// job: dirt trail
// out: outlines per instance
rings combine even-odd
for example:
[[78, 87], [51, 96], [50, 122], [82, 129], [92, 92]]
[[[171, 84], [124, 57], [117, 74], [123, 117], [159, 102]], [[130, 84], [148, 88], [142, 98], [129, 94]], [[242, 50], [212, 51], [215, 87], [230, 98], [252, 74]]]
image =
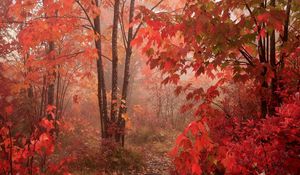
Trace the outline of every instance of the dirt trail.
[[138, 138], [138, 136], [131, 137], [132, 140], [129, 140], [132, 145], [133, 149], [139, 150], [143, 156], [144, 168], [142, 172], [136, 173], [131, 173], [129, 174], [136, 175], [169, 175], [170, 173], [170, 169], [171, 171], [173, 166], [171, 160], [171, 159], [168, 154], [173, 147], [176, 139], [179, 132], [175, 130], [163, 130], [159, 132], [150, 132], [152, 133], [151, 138], [146, 141], [141, 142], [138, 144], [132, 144], [134, 143], [134, 139]]
[[[168, 155], [167, 154], [169, 150], [167, 146], [165, 144], [167, 143], [151, 143], [143, 148], [144, 166], [145, 166], [142, 172], [131, 172], [130, 175], [170, 175], [171, 161]], [[162, 146], [164, 147], [162, 150]]]
[[168, 175], [170, 170], [170, 167], [171, 163], [169, 157], [165, 154], [167, 153], [161, 154], [153, 152], [146, 152], [146, 166], [145, 175]]

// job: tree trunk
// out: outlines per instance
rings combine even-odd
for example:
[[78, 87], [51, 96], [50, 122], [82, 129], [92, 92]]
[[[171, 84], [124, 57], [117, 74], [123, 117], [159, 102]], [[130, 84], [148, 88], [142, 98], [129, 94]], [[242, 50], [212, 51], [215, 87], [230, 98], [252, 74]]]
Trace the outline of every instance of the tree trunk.
[[[101, 127], [101, 132], [102, 138], [107, 138], [108, 136], [108, 131], [107, 133], [109, 119], [108, 118], [107, 106], [106, 87], [104, 77], [104, 71], [102, 57], [102, 50], [101, 35], [100, 16], [98, 15], [94, 20], [95, 34], [99, 35], [99, 37], [96, 41], [95, 39], [95, 44], [97, 51], [98, 56], [97, 63], [97, 71], [98, 91], [98, 98]], [[96, 6], [100, 7], [99, 6], [99, 2], [100, 1], [96, 0]]]
[[[268, 112], [268, 105], [265, 91], [268, 89], [268, 84], [266, 80], [267, 68], [266, 66], [263, 66], [263, 69], [261, 74], [262, 76], [262, 83], [261, 88], [262, 86], [261, 97], [261, 117], [264, 118], [265, 118]], [[264, 64], [267, 63], [266, 53], [265, 46], [266, 43], [264, 41], [264, 44], [261, 36], [259, 36], [258, 47], [259, 57], [260, 63]], [[259, 33], [262, 29], [260, 25], [258, 27], [258, 31]], [[262, 6], [263, 7], [264, 7], [263, 3]]]
[[46, 77], [44, 74], [43, 78], [43, 82], [41, 96], [40, 106], [39, 113], [39, 118], [42, 118], [44, 110], [45, 97], [46, 93]]
[[[57, 80], [56, 84], [57, 82], [56, 87], [56, 101], [55, 105], [56, 107], [55, 116], [54, 123], [56, 135], [58, 137], [59, 130], [57, 122], [57, 119], [58, 121], [60, 117], [59, 112], [61, 110], [59, 105], [59, 101], [61, 100], [59, 97], [60, 83], [61, 79], [59, 70], [57, 72], [57, 78], [56, 82]], [[59, 66], [57, 67], [59, 68]]]
[[[55, 86], [55, 71], [51, 70], [52, 71], [48, 72], [48, 83], [47, 98], [48, 96], [47, 101], [47, 105], [54, 105], [54, 98], [55, 94], [54, 90]], [[47, 53], [51, 55], [54, 50], [54, 42], [52, 41], [48, 41], [49, 47]], [[46, 4], [47, 1], [43, 0], [43, 6], [45, 7], [50, 4]], [[51, 61], [55, 59], [54, 57], [50, 57], [50, 59]], [[45, 13], [45, 17], [47, 17], [48, 14]]]
[[[270, 62], [274, 76], [271, 81], [271, 102], [269, 107], [269, 111], [270, 115], [275, 115], [275, 108], [277, 105], [277, 96], [276, 92], [277, 88], [277, 79], [276, 62], [276, 46], [275, 35], [275, 31], [274, 28], [271, 32], [270, 41]], [[274, 7], [275, 7], [275, 0], [271, 0], [270, 5]]]
[[[124, 146], [125, 134], [124, 135], [125, 127], [125, 121], [123, 117], [121, 116], [127, 112], [127, 100], [128, 90], [130, 75], [130, 66], [132, 51], [131, 42], [133, 38], [133, 30], [132, 26], [131, 26], [128, 31], [127, 44], [125, 59], [125, 64], [124, 75], [122, 93], [122, 97], [121, 104], [119, 109], [118, 122], [118, 128], [120, 129], [120, 133], [118, 133], [117, 137], [117, 141], [120, 142], [120, 138], [122, 142], [122, 146]], [[129, 22], [130, 25], [133, 21], [134, 13], [135, 0], [131, 0], [130, 3]]]
[[[280, 69], [277, 69], [276, 56], [276, 47], [275, 34], [275, 30], [273, 30], [271, 34], [270, 43], [270, 61], [272, 69], [274, 74], [274, 78], [272, 78], [271, 84], [272, 88], [272, 92], [270, 108], [270, 114], [272, 115], [276, 115], [276, 107], [280, 106], [282, 100], [280, 97], [280, 93], [279, 95], [277, 91], [279, 86], [282, 91], [283, 87], [283, 83], [280, 80], [282, 79], [279, 75], [279, 82], [278, 79], [279, 70], [284, 68], [284, 59], [285, 55], [283, 52], [280, 56], [280, 62], [279, 60], [280, 65]], [[286, 41], [287, 43], [288, 37], [288, 30], [289, 20], [291, 5], [291, 0], [288, 0], [287, 4], [286, 13], [286, 19], [284, 25], [284, 30], [282, 38], [282, 47]], [[275, 0], [272, 0], [270, 5], [274, 7], [275, 7]]]
[[57, 73], [56, 92], [56, 101], [55, 105], [56, 107], [56, 111], [55, 115], [58, 120], [59, 117], [59, 111], [61, 110], [59, 105], [60, 101], [60, 95], [59, 97], [60, 88], [61, 78], [59, 70]]
[[[286, 13], [286, 19], [284, 25], [284, 30], [282, 39], [282, 43], [281, 47], [283, 47], [286, 42], [288, 41], [288, 37], [289, 23], [290, 18], [291, 4], [292, 0], [288, 0], [287, 4]], [[277, 77], [279, 78], [278, 85], [281, 91], [284, 90], [284, 83], [282, 81], [283, 79], [281, 75], [280, 76], [280, 71], [284, 69], [285, 65], [285, 61], [286, 53], [281, 53], [280, 58], [280, 68], [278, 72], [279, 76]], [[278, 99], [279, 106], [282, 102], [282, 98], [283, 97], [279, 96], [279, 101]]]
[[[50, 71], [50, 76], [49, 74], [50, 80], [49, 78], [48, 93], [48, 103], [46, 104], [50, 105], [54, 105], [54, 96], [55, 80], [55, 71]], [[49, 42], [49, 49], [48, 53], [52, 53], [50, 52], [54, 51], [54, 42]], [[53, 59], [55, 58], [51, 58], [49, 59]]]
[[111, 121], [114, 126], [111, 127], [115, 127], [116, 122], [117, 110], [117, 100], [118, 80], [118, 36], [119, 12], [120, 0], [115, 0], [114, 7], [113, 25], [112, 30], [112, 84], [111, 103]]

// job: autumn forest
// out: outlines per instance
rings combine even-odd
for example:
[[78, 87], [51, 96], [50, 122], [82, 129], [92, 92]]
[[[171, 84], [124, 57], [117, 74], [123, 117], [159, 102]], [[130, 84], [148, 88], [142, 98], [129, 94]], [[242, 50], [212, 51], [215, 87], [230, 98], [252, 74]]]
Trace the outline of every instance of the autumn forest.
[[225, 175], [300, 175], [300, 0], [0, 0], [0, 175]]

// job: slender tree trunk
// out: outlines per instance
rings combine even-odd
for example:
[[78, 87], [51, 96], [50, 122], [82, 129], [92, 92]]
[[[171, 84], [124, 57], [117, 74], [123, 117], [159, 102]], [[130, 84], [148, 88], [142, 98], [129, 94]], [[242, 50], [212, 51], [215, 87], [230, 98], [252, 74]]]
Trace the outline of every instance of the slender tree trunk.
[[[97, 34], [100, 36], [99, 37], [96, 41], [95, 39], [95, 44], [97, 51], [98, 56], [97, 63], [97, 71], [98, 91], [98, 98], [101, 127], [101, 132], [102, 138], [106, 138], [108, 137], [108, 133], [107, 132], [109, 119], [108, 118], [107, 106], [106, 87], [104, 77], [104, 71], [102, 57], [102, 50], [101, 35], [100, 16], [98, 15], [94, 20], [95, 34]], [[99, 2], [100, 1], [96, 0], [96, 6], [99, 7]]]
[[39, 117], [40, 119], [43, 115], [44, 107], [45, 100], [46, 88], [46, 77], [44, 74], [43, 78], [43, 82], [41, 96], [40, 108], [39, 113]]
[[30, 83], [28, 90], [28, 97], [31, 101], [32, 100], [34, 92], [33, 91], [33, 87]]
[[[58, 138], [59, 129], [57, 123], [57, 119], [58, 121], [60, 117], [59, 112], [61, 110], [59, 104], [59, 103], [61, 99], [62, 98], [59, 98], [60, 83], [61, 79], [60, 73], [58, 69], [57, 74], [57, 78], [56, 82], [57, 80], [56, 89], [56, 102], [55, 107], [56, 105], [55, 117], [54, 122], [56, 135]], [[59, 66], [58, 67], [59, 69]]]
[[[274, 28], [271, 32], [270, 41], [270, 62], [274, 76], [271, 81], [271, 101], [270, 105], [269, 110], [270, 115], [275, 115], [275, 108], [277, 105], [277, 96], [276, 92], [277, 88], [277, 82], [276, 59], [276, 46], [275, 35], [275, 31]], [[270, 5], [274, 7], [275, 7], [275, 0], [271, 0]]]
[[[128, 31], [127, 44], [125, 59], [125, 64], [124, 75], [122, 93], [122, 97], [121, 104], [119, 109], [118, 122], [118, 127], [120, 128], [120, 132], [118, 135], [117, 140], [119, 143], [121, 138], [122, 146], [124, 146], [125, 136], [124, 132], [125, 130], [125, 121], [123, 117], [121, 116], [127, 112], [127, 100], [129, 83], [130, 75], [130, 64], [131, 60], [132, 50], [131, 42], [133, 38], [133, 30], [132, 26], [131, 26]], [[130, 3], [129, 22], [129, 24], [132, 23], [134, 15], [134, 12], [135, 0], [131, 0]]]
[[[280, 61], [276, 64], [276, 47], [275, 34], [275, 30], [273, 30], [271, 34], [270, 43], [270, 62], [273, 70], [274, 76], [274, 77], [271, 82], [272, 88], [272, 95], [270, 107], [270, 112], [271, 116], [276, 114], [275, 108], [281, 105], [282, 100], [280, 96], [277, 91], [279, 87], [282, 91], [283, 89], [283, 83], [281, 82], [282, 78], [280, 76], [278, 71], [282, 70], [284, 67], [284, 59], [285, 55], [283, 52], [280, 56]], [[282, 38], [282, 47], [288, 39], [288, 29], [290, 13], [291, 5], [291, 1], [293, 0], [288, 0], [287, 4], [286, 13], [286, 19], [284, 25], [284, 30]], [[272, 0], [270, 5], [274, 7], [275, 7], [275, 0]], [[280, 62], [280, 67], [281, 68], [277, 69], [277, 66]]]
[[52, 82], [48, 87], [48, 105], [54, 105], [54, 86], [55, 86]]
[[[291, 4], [292, 0], [288, 0], [287, 4], [286, 13], [286, 19], [284, 25], [284, 30], [282, 39], [282, 43], [281, 47], [284, 47], [284, 44], [288, 41], [288, 37], [289, 23], [290, 18]], [[284, 90], [284, 83], [282, 81], [283, 79], [280, 73], [284, 69], [285, 65], [285, 61], [286, 53], [281, 53], [280, 58], [280, 68], [278, 72], [279, 76], [278, 75], [279, 80], [278, 85], [281, 91]], [[282, 98], [283, 97], [279, 96], [279, 101], [278, 99], [279, 106], [282, 102]]]
[[[48, 72], [48, 81], [47, 98], [48, 96], [47, 101], [47, 105], [54, 105], [55, 87], [55, 71], [51, 70], [52, 71]], [[51, 55], [54, 50], [54, 42], [52, 41], [48, 41], [49, 46], [48, 51], [46, 51], [47, 53]], [[43, 1], [43, 6], [45, 7], [49, 5], [50, 4], [45, 4], [48, 2], [44, 0]], [[55, 58], [51, 56], [50, 59], [51, 61], [55, 59]], [[45, 17], [47, 17], [48, 14], [44, 13]]]
[[114, 126], [112, 127], [116, 127], [115, 124], [116, 124], [117, 108], [117, 100], [118, 80], [118, 36], [119, 12], [120, 0], [115, 0], [114, 7], [113, 25], [112, 30], [112, 84], [111, 103], [111, 119], [112, 123]]
[[61, 80], [60, 73], [58, 70], [57, 74], [56, 91], [56, 104], [55, 102], [56, 110], [57, 108], [55, 115], [56, 113], [56, 118], [59, 118], [59, 111], [61, 110], [59, 105], [60, 101], [59, 94], [60, 90], [60, 86]]
[[[54, 90], [55, 86], [55, 78], [56, 74], [55, 71], [50, 71], [50, 76], [49, 74], [50, 80], [49, 78], [48, 93], [48, 105], [54, 105], [54, 100], [55, 88]], [[49, 42], [49, 49], [48, 53], [50, 53], [54, 51], [54, 42]], [[50, 58], [51, 60], [55, 58]]]
[[[268, 112], [268, 105], [265, 91], [268, 89], [268, 84], [266, 80], [267, 68], [266, 66], [263, 66], [263, 69], [261, 74], [262, 76], [262, 83], [261, 88], [262, 86], [261, 101], [261, 117], [265, 118]], [[266, 42], [263, 42], [262, 36], [259, 36], [258, 44], [258, 48], [259, 56], [260, 63], [264, 64], [267, 63], [266, 53], [265, 46]], [[258, 26], [258, 31], [260, 31], [262, 30], [261, 26]], [[263, 4], [260, 6], [264, 7], [265, 5]]]
[[60, 101], [59, 108], [62, 110], [59, 112], [59, 116], [63, 116], [65, 108], [65, 103], [66, 93], [68, 88], [70, 84], [70, 80], [65, 80], [61, 89]]
[[[282, 45], [284, 45], [284, 43], [288, 41], [288, 36], [289, 24], [290, 14], [291, 8], [291, 4], [292, 0], [288, 0], [286, 11], [286, 19], [284, 25], [284, 34], [282, 38], [283, 42]], [[282, 59], [282, 61], [281, 64], [282, 65], [283, 65], [282, 69], [284, 66], [284, 62]], [[284, 55], [282, 55], [282, 58], [283, 60], [284, 59]]]

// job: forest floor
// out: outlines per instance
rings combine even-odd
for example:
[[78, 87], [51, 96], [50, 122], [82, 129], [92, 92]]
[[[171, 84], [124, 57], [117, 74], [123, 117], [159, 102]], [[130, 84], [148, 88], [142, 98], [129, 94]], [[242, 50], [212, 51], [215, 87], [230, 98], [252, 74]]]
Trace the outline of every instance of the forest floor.
[[172, 169], [171, 162], [171, 160], [168, 154], [171, 149], [173, 146], [177, 135], [175, 134], [178, 132], [170, 132], [166, 133], [164, 130], [162, 133], [157, 133], [150, 139], [141, 143], [137, 144], [134, 142], [135, 138], [134, 136], [129, 139], [129, 145], [136, 150], [141, 150], [142, 153], [144, 158], [144, 168], [142, 172], [133, 172], [130, 174], [149, 175], [166, 175], [170, 174], [170, 170]]
[[[180, 132], [179, 128], [176, 130], [171, 128], [161, 127], [153, 125], [153, 126], [145, 125], [135, 128], [128, 132], [126, 137], [125, 148], [115, 152], [108, 151], [101, 152], [100, 143], [98, 132], [88, 132], [91, 130], [97, 130], [96, 127], [89, 125], [76, 125], [70, 133], [67, 132], [60, 137], [61, 144], [63, 149], [56, 153], [56, 155], [66, 155], [64, 156], [74, 155], [76, 161], [71, 161], [69, 168], [71, 173], [77, 175], [96, 175], [113, 174], [136, 175], [168, 175], [172, 169], [172, 165], [171, 160], [168, 154], [173, 147], [176, 139]], [[105, 168], [107, 173], [102, 172]], [[78, 145], [75, 148], [71, 145]], [[123, 173], [115, 173], [116, 171], [121, 172]]]
[[146, 168], [144, 174], [154, 175], [155, 174], [159, 175], [157, 174], [165, 175], [169, 174], [170, 166], [171, 166], [170, 161], [170, 160], [166, 154], [167, 153], [160, 154], [154, 153], [151, 151], [148, 152], [146, 152], [145, 163], [146, 164], [145, 166]]

